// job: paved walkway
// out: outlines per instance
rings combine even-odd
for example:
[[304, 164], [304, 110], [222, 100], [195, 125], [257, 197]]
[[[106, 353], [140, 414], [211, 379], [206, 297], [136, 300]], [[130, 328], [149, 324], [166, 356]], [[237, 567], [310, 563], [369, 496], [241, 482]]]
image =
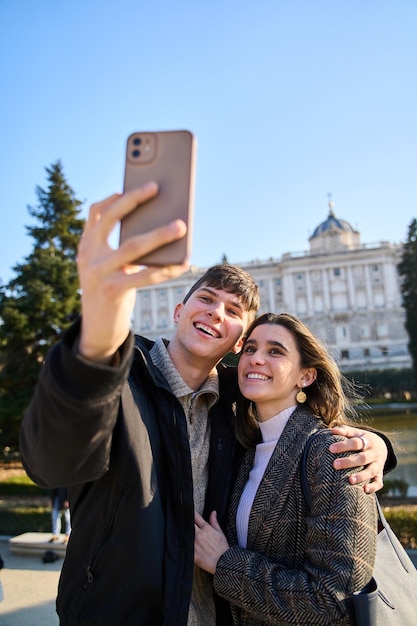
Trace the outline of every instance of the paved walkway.
[[4, 561], [4, 569], [0, 570], [0, 580], [2, 584], [4, 598], [0, 605], [0, 626], [59, 626], [59, 621], [55, 609], [55, 603], [58, 581], [63, 561], [61, 558], [53, 563], [43, 564], [41, 556], [31, 556], [13, 555], [9, 549], [8, 538], [0, 537], [0, 552]]

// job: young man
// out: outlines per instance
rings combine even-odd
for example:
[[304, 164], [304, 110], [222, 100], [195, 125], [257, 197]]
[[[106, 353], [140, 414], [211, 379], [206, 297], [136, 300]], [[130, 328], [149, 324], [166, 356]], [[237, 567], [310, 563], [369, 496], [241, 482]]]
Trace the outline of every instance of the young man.
[[[239, 352], [244, 331], [258, 309], [258, 291], [252, 278], [243, 270], [229, 266], [212, 267], [175, 309], [176, 332], [170, 342], [160, 339], [155, 342], [130, 334], [130, 321], [137, 288], [180, 275], [187, 267], [139, 268], [129, 264], [138, 257], [184, 235], [185, 225], [179, 221], [125, 242], [117, 251], [110, 248], [107, 237], [122, 217], [157, 193], [157, 186], [153, 183], [121, 196], [114, 196], [92, 206], [80, 244], [78, 261], [82, 296], [82, 317], [51, 350], [42, 369], [35, 394], [22, 423], [21, 450], [26, 471], [39, 484], [46, 487], [69, 485], [72, 531], [61, 576], [57, 604], [61, 626], [85, 624], [102, 626], [214, 624], [216, 619], [210, 579], [197, 569], [194, 576], [194, 509], [204, 514], [214, 509], [222, 521], [239, 455], [233, 429], [237, 383], [235, 370], [218, 364], [228, 352]], [[335, 461], [340, 467], [368, 465], [355, 480], [373, 479], [371, 491], [382, 486], [382, 471], [387, 449], [381, 437], [366, 432], [366, 451]], [[363, 432], [354, 428], [349, 441], [334, 451], [364, 449]]]

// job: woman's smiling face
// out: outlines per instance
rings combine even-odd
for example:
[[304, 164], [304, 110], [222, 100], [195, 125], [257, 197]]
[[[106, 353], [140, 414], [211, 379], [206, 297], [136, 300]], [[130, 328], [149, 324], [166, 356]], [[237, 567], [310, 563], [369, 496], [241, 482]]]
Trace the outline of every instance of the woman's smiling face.
[[256, 326], [246, 341], [241, 354], [238, 368], [239, 386], [243, 395], [256, 404], [258, 418], [263, 422], [284, 409], [297, 405], [296, 396], [299, 389], [311, 383], [312, 371], [302, 367], [299, 350], [293, 334], [286, 327], [276, 324], [267, 323]]

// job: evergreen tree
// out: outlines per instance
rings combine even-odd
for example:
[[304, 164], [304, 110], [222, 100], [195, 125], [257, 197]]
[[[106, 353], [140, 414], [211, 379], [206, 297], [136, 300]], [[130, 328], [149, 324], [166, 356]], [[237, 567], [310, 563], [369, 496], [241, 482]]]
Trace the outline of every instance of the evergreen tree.
[[413, 219], [409, 226], [407, 239], [403, 247], [402, 257], [398, 267], [399, 272], [402, 277], [401, 289], [406, 316], [405, 326], [408, 334], [409, 340], [408, 346], [412, 360], [415, 378], [417, 381], [417, 220]]
[[25, 227], [34, 241], [33, 251], [22, 262], [13, 267], [15, 277], [7, 284], [0, 284], [0, 446], [15, 448], [18, 444], [18, 433], [21, 419], [33, 393], [41, 365], [48, 349], [58, 338], [61, 333], [77, 316], [80, 310], [80, 297], [76, 261], [77, 247], [85, 221], [79, 217], [81, 202], [76, 199], [73, 191], [64, 178], [62, 163], [58, 161], [46, 169], [48, 185], [46, 189], [36, 188], [38, 203], [37, 207], [28, 207], [29, 214], [37, 221], [35, 225]]

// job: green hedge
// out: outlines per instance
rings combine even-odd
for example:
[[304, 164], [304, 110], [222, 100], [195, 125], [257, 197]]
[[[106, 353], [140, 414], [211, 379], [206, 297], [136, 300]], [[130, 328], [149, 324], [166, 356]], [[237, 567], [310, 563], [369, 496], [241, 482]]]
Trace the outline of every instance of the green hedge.
[[402, 544], [407, 549], [417, 549], [417, 509], [415, 506], [413, 510], [400, 506], [383, 507], [384, 514], [392, 529]]
[[[0, 535], [14, 536], [28, 532], [51, 532], [51, 511], [48, 500], [49, 490], [42, 489], [35, 484], [25, 473], [20, 475], [10, 476], [0, 482]], [[45, 505], [35, 504], [23, 504], [19, 502], [19, 498], [41, 498], [45, 501]]]
[[[15, 536], [27, 532], [51, 532], [51, 508], [47, 505], [21, 505], [14, 497], [44, 497], [49, 495], [48, 490], [44, 490], [35, 485], [25, 473], [24, 475], [10, 477], [0, 483], [0, 509], [0, 535]], [[417, 549], [417, 507], [389, 506], [383, 506], [385, 516], [401, 542], [406, 548]], [[385, 489], [395, 486], [388, 481]], [[399, 490], [402, 485], [398, 485]]]
[[[49, 507], [39, 506], [27, 506], [13, 505], [13, 503], [0, 505], [0, 535], [14, 536], [28, 532], [51, 532], [51, 511]], [[402, 507], [384, 507], [384, 512], [387, 519], [393, 530], [403, 545], [408, 549], [417, 549], [417, 510], [411, 511]]]
[[51, 509], [48, 507], [36, 506], [14, 506], [13, 504], [7, 505], [0, 505], [0, 535], [11, 536], [16, 536], [28, 532], [51, 532]]
[[[51, 511], [49, 507], [45, 506], [29, 506], [15, 505], [11, 501], [0, 504], [0, 535], [14, 536], [28, 532], [51, 532]], [[389, 523], [403, 545], [408, 549], [417, 549], [417, 508], [411, 509], [399, 506], [384, 507], [384, 513]]]

